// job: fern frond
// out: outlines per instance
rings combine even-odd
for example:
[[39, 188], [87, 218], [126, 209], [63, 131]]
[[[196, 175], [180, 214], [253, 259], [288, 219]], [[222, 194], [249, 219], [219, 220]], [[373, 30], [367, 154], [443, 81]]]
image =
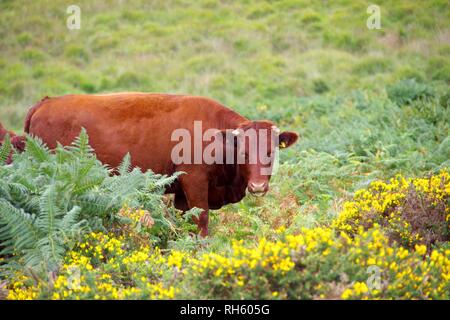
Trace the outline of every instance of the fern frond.
[[131, 157], [129, 152], [128, 152], [123, 159], [121, 163], [117, 169], [119, 175], [124, 175], [130, 172], [132, 167], [131, 166]]
[[11, 142], [9, 134], [6, 134], [4, 138], [3, 144], [0, 147], [0, 165], [1, 165], [5, 164], [12, 149]]
[[86, 156], [92, 154], [94, 150], [93, 150], [89, 144], [89, 138], [86, 129], [82, 127], [79, 135], [67, 149], [81, 156]]
[[24, 154], [25, 154], [30, 157], [39, 162], [43, 162], [51, 160], [50, 159], [50, 153], [48, 147], [44, 144], [40, 138], [27, 136], [26, 146]]
[[[63, 239], [61, 238], [55, 233], [47, 236], [47, 237], [39, 239], [36, 246], [39, 250], [43, 259], [47, 265], [48, 271], [56, 271], [58, 268], [60, 263], [63, 259], [66, 249], [63, 242]], [[37, 267], [41, 262], [34, 260], [33, 261], [29, 260], [28, 265], [31, 267]]]
[[13, 198], [24, 198], [28, 196], [29, 191], [27, 187], [20, 183], [13, 182], [8, 184], [9, 189], [9, 193], [11, 194]]
[[56, 225], [56, 220], [61, 214], [57, 202], [57, 198], [55, 185], [49, 185], [43, 193], [40, 198], [39, 204], [40, 208], [40, 214], [37, 219], [36, 225], [40, 230], [42, 232], [50, 234], [55, 231]]
[[63, 218], [59, 223], [58, 228], [61, 230], [71, 230], [72, 227], [78, 222], [81, 210], [81, 208], [77, 206], [74, 206], [70, 211], [65, 214]]
[[9, 240], [14, 239], [14, 249], [19, 251], [28, 247], [32, 247], [38, 239], [38, 232], [34, 225], [34, 217], [22, 210], [17, 209], [4, 199], [0, 199], [0, 222], [6, 226], [0, 230], [0, 244], [8, 248]]
[[185, 172], [175, 172], [174, 174], [170, 176], [164, 175], [155, 181], [155, 185], [158, 187], [166, 187], [176, 181], [180, 175], [185, 174]]

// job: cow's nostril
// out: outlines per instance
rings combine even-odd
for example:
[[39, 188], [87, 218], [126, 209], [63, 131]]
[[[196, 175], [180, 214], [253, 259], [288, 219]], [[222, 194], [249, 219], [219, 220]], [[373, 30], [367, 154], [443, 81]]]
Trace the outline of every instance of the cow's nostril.
[[264, 183], [251, 183], [252, 187], [256, 188], [260, 188], [264, 186]]
[[265, 192], [267, 184], [265, 182], [259, 183], [251, 182], [249, 183], [250, 191], [255, 192]]

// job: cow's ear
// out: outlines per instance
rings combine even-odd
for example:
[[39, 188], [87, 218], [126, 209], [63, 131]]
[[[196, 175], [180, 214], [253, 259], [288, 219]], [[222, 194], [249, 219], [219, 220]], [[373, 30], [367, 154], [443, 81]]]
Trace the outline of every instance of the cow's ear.
[[284, 131], [286, 132], [282, 132], [279, 136], [279, 147], [280, 149], [287, 148], [294, 144], [298, 139], [298, 134], [294, 133], [296, 132]]

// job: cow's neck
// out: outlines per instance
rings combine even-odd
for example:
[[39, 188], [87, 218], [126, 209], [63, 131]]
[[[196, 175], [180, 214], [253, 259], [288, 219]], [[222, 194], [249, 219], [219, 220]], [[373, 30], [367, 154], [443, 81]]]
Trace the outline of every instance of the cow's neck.
[[228, 203], [235, 203], [241, 200], [245, 195], [245, 191], [247, 187], [247, 182], [245, 178], [242, 174], [240, 170], [240, 166], [236, 164], [223, 164], [224, 172], [224, 176], [226, 180], [225, 186], [227, 191], [225, 196]]
[[215, 118], [218, 122], [217, 124], [217, 128], [222, 130], [227, 129], [233, 129], [233, 130], [240, 126], [242, 124], [249, 121], [248, 119], [244, 117], [230, 109], [229, 109], [225, 107], [224, 108], [220, 110]]

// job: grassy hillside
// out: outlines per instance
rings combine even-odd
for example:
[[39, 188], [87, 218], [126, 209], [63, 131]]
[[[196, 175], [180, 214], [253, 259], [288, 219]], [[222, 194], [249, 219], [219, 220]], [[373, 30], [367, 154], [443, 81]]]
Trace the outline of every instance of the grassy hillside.
[[247, 198], [242, 202], [211, 213], [211, 237], [205, 241], [198, 241], [188, 236], [169, 243], [168, 247], [186, 252], [229, 252], [232, 240], [243, 240], [248, 246], [256, 246], [260, 238], [278, 239], [280, 226], [288, 234], [297, 234], [302, 227], [328, 226], [343, 208], [343, 202], [351, 198], [355, 190], [366, 187], [376, 179], [388, 179], [398, 174], [414, 177], [435, 174], [450, 165], [450, 27], [450, 6], [447, 0], [421, 1], [376, 1], [381, 8], [381, 30], [369, 30], [366, 26], [368, 2], [344, 0], [332, 1], [281, 0], [277, 1], [187, 1], [76, 1], [81, 8], [81, 30], [68, 30], [66, 9], [73, 1], [4, 1], [0, 2], [0, 121], [8, 128], [20, 131], [27, 108], [43, 97], [75, 93], [133, 91], [184, 93], [209, 96], [252, 119], [271, 119], [282, 128], [298, 132], [302, 136], [296, 146], [282, 152], [282, 167], [271, 180], [271, 193], [264, 198]]
[[300, 104], [299, 98], [326, 91], [333, 93], [347, 93], [353, 90], [369, 90], [382, 95], [386, 85], [400, 79], [413, 77], [423, 81], [440, 81], [442, 86], [450, 80], [449, 54], [450, 46], [448, 1], [380, 1], [382, 30], [369, 30], [366, 26], [368, 4], [364, 1], [208, 1], [78, 1], [81, 11], [81, 30], [70, 31], [66, 27], [68, 1], [19, 1], [1, 1], [0, 20], [1, 51], [0, 68], [0, 117], [7, 124], [15, 128], [21, 128], [23, 114], [28, 107], [43, 96], [80, 92], [108, 92], [126, 90], [187, 93], [210, 96], [249, 116], [260, 115], [256, 108], [266, 104], [270, 110], [295, 110]]

